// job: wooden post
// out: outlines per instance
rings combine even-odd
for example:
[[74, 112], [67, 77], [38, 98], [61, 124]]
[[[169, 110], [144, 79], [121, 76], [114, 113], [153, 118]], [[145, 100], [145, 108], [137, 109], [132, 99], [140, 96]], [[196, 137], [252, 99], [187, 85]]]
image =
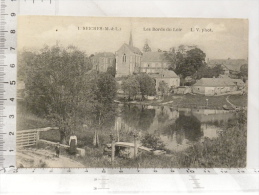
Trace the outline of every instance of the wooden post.
[[40, 137], [40, 131], [37, 131], [36, 136], [36, 142], [38, 142]]
[[112, 167], [114, 163], [115, 153], [115, 141], [113, 135], [111, 135], [111, 139], [112, 145], [111, 143], [112, 151], [111, 157]]

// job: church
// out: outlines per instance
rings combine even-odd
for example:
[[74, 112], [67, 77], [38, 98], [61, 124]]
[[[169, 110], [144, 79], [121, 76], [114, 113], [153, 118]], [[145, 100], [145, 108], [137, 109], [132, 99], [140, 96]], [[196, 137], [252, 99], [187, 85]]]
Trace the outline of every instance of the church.
[[123, 77], [134, 74], [142, 73], [146, 73], [156, 80], [156, 88], [158, 88], [158, 82], [163, 81], [167, 83], [169, 87], [173, 87], [174, 88], [180, 86], [180, 79], [178, 75], [176, 75], [174, 71], [168, 70], [169, 62], [166, 58], [163, 52], [152, 52], [151, 49], [142, 52], [139, 48], [133, 46], [132, 32], [130, 34], [129, 44], [124, 43], [115, 54], [116, 58], [116, 77]]

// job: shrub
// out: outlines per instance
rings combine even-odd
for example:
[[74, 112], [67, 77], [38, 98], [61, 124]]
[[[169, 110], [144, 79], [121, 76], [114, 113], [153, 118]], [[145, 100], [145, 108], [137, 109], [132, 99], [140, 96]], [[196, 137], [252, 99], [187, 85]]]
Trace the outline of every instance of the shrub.
[[141, 140], [142, 145], [146, 147], [151, 148], [155, 150], [159, 150], [157, 149], [161, 150], [165, 149], [165, 145], [161, 139], [159, 139], [161, 138], [153, 134], [146, 134]]

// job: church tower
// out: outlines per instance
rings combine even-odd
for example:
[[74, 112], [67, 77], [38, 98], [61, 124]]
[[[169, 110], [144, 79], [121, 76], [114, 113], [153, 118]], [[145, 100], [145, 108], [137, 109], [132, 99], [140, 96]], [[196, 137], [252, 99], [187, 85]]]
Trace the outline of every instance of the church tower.
[[130, 32], [130, 33], [129, 46], [133, 47], [132, 32]]

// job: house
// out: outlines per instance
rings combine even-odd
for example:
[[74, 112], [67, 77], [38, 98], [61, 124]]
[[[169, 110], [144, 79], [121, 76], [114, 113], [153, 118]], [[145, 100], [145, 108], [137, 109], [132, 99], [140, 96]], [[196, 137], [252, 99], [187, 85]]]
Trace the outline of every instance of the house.
[[191, 87], [187, 86], [180, 86], [174, 89], [174, 91], [175, 94], [187, 94], [192, 92], [192, 91]]
[[167, 84], [169, 88], [175, 88], [180, 86], [180, 78], [174, 71], [166, 70], [160, 70], [160, 72], [152, 74], [149, 74], [151, 77], [155, 79], [156, 83], [156, 91], [158, 91], [159, 84], [162, 80], [163, 81]]
[[194, 94], [195, 93], [209, 95], [216, 95], [223, 94], [240, 90], [244, 87], [244, 82], [240, 79], [236, 79], [212, 78], [202, 78], [195, 83], [192, 88]]
[[93, 69], [101, 72], [106, 72], [108, 68], [109, 67], [110, 67], [115, 64], [115, 55], [113, 53], [109, 52], [101, 52], [103, 53], [98, 53], [91, 57], [91, 61], [93, 65]]
[[209, 67], [213, 67], [217, 65], [221, 65], [223, 69], [225, 75], [234, 74], [236, 74], [240, 72], [240, 67], [243, 65], [248, 63], [249, 62], [245, 59], [233, 59], [227, 58], [229, 59], [209, 59], [208, 58], [207, 63]]
[[116, 77], [119, 77], [131, 75], [134, 73], [135, 73], [139, 72], [139, 68], [141, 63], [142, 53], [139, 49], [133, 46], [132, 35], [131, 33], [130, 36], [129, 44], [124, 43], [119, 49], [116, 53]]
[[141, 61], [141, 66], [139, 71], [141, 72], [150, 73], [159, 73], [163, 68], [163, 70], [167, 70], [168, 69], [169, 61], [167, 60], [164, 52], [144, 52]]

